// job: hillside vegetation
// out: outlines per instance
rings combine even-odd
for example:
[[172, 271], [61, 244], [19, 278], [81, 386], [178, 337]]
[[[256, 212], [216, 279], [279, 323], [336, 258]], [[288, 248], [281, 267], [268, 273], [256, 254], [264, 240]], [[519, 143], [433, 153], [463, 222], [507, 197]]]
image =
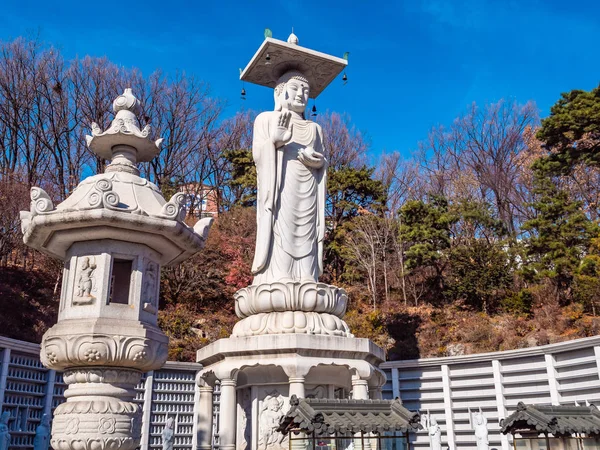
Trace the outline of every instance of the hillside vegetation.
[[[370, 338], [387, 350], [390, 359], [451, 355], [525, 347], [598, 334], [600, 325], [600, 232], [598, 227], [600, 194], [600, 89], [562, 93], [549, 116], [539, 121], [536, 105], [502, 101], [484, 106], [471, 105], [447, 127], [436, 127], [412, 150], [384, 154], [376, 163], [369, 163], [369, 144], [347, 115], [329, 112], [316, 117], [324, 130], [328, 172], [327, 225], [323, 281], [345, 287], [351, 296], [347, 320], [356, 335]], [[159, 186], [167, 198], [183, 186], [189, 192], [188, 221], [195, 222], [204, 199], [214, 203], [218, 216], [204, 251], [178, 266], [162, 270], [160, 324], [171, 337], [171, 359], [193, 360], [196, 348], [229, 334], [235, 321], [232, 293], [251, 282], [250, 264], [254, 252], [256, 177], [250, 149], [253, 112], [244, 111], [224, 118], [224, 102], [211, 96], [207, 83], [182, 74], [172, 77], [158, 71], [145, 77], [137, 70], [120, 68], [105, 59], [87, 58], [65, 61], [56, 49], [23, 39], [0, 44], [0, 295], [2, 309], [0, 334], [38, 342], [45, 329], [54, 322], [59, 294], [60, 265], [22, 246], [18, 210], [29, 209], [29, 187], [42, 186], [57, 204], [68, 196], [83, 177], [104, 170], [105, 163], [86, 149], [84, 137], [92, 121], [107, 127], [113, 98], [129, 86], [143, 103], [142, 124], [151, 123], [155, 132], [166, 140], [158, 158], [140, 166], [143, 175]]]

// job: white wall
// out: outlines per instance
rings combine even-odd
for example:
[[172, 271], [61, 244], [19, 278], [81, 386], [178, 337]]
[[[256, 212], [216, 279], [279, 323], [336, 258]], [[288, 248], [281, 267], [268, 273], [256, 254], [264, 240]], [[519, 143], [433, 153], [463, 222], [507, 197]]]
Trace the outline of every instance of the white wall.
[[[586, 400], [600, 406], [600, 336], [544, 346], [510, 351], [451, 357], [386, 362], [379, 367], [385, 370], [388, 379], [383, 394], [388, 399], [400, 397], [407, 408], [425, 413], [428, 409], [436, 418], [442, 429], [443, 443], [454, 449], [467, 449], [476, 447], [473, 431], [469, 428], [468, 407], [474, 410], [481, 407], [488, 421], [490, 448], [508, 450], [510, 444], [507, 438], [499, 433], [499, 420], [514, 411], [518, 402], [538, 404], [585, 404]], [[414, 443], [416, 449], [428, 448], [427, 434], [419, 433]]]

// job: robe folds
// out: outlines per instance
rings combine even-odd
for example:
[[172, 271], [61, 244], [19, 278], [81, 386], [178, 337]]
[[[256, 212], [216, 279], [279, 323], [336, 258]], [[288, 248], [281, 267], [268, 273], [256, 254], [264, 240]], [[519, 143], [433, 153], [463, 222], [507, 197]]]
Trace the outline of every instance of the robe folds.
[[307, 148], [312, 148], [315, 152], [323, 154], [322, 132], [319, 125], [312, 121], [291, 117], [292, 139], [280, 149], [275, 148], [270, 135], [271, 121], [276, 121], [280, 113], [276, 112], [265, 112], [257, 116], [254, 124], [253, 145], [252, 150], [257, 172], [257, 237], [252, 271], [255, 276], [253, 284], [270, 283], [281, 281], [317, 281], [322, 272], [323, 241], [325, 232], [324, 216], [326, 189], [326, 160], [321, 168], [307, 167], [299, 158], [300, 152]]

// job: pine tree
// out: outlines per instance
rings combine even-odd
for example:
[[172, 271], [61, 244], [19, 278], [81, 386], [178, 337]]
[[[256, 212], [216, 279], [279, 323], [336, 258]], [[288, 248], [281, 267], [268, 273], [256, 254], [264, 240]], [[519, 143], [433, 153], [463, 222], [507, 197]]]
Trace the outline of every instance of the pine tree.
[[561, 97], [551, 109], [551, 114], [542, 121], [542, 126], [536, 136], [553, 152], [544, 160], [545, 170], [553, 174], [567, 174], [579, 163], [596, 166], [600, 165], [600, 86], [590, 91], [575, 90], [562, 94]]
[[528, 260], [522, 269], [525, 277], [531, 281], [537, 280], [541, 277], [547, 277], [554, 283], [556, 298], [564, 304], [572, 299], [572, 285], [575, 273], [591, 242], [595, 227], [582, 210], [580, 202], [570, 200], [567, 192], [559, 187], [557, 183], [548, 173], [545, 159], [541, 159], [534, 163], [534, 200], [531, 205], [536, 213], [536, 217], [525, 222], [521, 229], [529, 234], [526, 240], [526, 253]]
[[409, 245], [405, 255], [406, 268], [410, 270], [430, 268], [434, 271], [430, 281], [438, 296], [443, 297], [445, 286], [443, 272], [448, 260], [449, 249], [451, 244], [451, 225], [457, 221], [456, 216], [449, 211], [448, 202], [444, 197], [431, 195], [428, 202], [414, 200], [406, 202], [400, 211], [402, 225], [400, 226], [401, 239]]

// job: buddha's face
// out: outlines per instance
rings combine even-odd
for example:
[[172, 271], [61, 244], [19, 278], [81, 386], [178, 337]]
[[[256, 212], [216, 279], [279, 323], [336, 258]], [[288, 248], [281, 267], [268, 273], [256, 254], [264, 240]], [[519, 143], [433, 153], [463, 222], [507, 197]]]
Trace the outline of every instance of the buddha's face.
[[309, 96], [309, 84], [303, 81], [296, 79], [291, 79], [286, 84], [281, 94], [280, 102], [283, 108], [300, 114], [303, 114], [306, 108]]

